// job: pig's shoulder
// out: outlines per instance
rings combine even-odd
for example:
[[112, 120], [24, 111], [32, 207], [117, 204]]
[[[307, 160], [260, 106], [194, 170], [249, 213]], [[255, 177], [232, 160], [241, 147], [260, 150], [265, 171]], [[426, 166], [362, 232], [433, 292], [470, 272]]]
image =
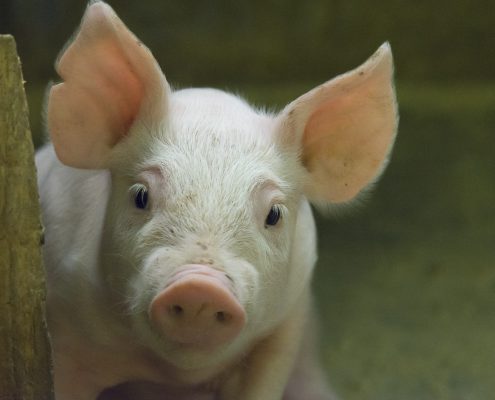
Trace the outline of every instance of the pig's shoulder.
[[45, 229], [45, 255], [51, 264], [56, 264], [60, 255], [66, 255], [81, 251], [80, 243], [85, 243], [85, 249], [92, 246], [96, 248], [109, 194], [110, 180], [108, 170], [86, 170], [71, 168], [64, 165], [58, 160], [51, 144], [39, 150], [36, 155], [36, 164], [38, 171], [38, 183], [42, 212], [42, 218]]
[[38, 185], [42, 199], [50, 194], [56, 194], [56, 198], [49, 199], [57, 203], [64, 200], [64, 197], [70, 197], [82, 201], [86, 198], [102, 199], [108, 197], [109, 179], [109, 174], [107, 170], [95, 170], [79, 169], [65, 166], [59, 161], [51, 144], [47, 144], [37, 151], [35, 158], [38, 176]]

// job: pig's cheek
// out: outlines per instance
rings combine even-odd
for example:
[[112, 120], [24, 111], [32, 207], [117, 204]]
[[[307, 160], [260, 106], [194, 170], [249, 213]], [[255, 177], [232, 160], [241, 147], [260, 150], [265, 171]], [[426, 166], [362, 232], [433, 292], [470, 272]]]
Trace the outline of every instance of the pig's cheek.
[[257, 269], [249, 262], [241, 260], [234, 260], [229, 263], [229, 267], [226, 271], [232, 280], [236, 297], [245, 310], [247, 318], [247, 323], [249, 327], [257, 318], [257, 313], [259, 306], [260, 275]]
[[157, 293], [159, 293], [172, 274], [174, 270], [169, 266], [174, 265], [174, 258], [169, 249], [163, 248], [155, 251], [144, 260], [139, 266], [139, 270], [128, 282], [128, 296], [129, 312], [132, 314], [146, 314], [150, 303]]
[[284, 318], [288, 311], [288, 305], [291, 299], [292, 293], [288, 292], [288, 288], [289, 278], [287, 268], [287, 262], [284, 257], [265, 265], [264, 269], [260, 272], [258, 292], [259, 303], [256, 312], [259, 323], [258, 329], [261, 331], [270, 330]]

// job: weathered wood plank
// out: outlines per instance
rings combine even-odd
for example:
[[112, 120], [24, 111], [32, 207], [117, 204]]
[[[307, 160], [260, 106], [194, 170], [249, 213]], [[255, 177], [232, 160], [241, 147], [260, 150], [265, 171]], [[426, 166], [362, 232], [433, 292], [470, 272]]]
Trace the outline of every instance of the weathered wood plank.
[[45, 289], [40, 246], [42, 234], [35, 168], [33, 158], [33, 148], [28, 119], [28, 110], [24, 91], [22, 74], [13, 37], [6, 35], [0, 37], [0, 400], [48, 400], [53, 398], [52, 387], [50, 354], [44, 318]]

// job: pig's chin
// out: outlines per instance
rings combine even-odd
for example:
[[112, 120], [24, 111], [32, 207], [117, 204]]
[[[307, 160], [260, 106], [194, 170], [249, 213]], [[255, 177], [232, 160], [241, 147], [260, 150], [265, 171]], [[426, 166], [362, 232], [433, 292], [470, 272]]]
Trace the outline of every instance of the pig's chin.
[[223, 343], [217, 343], [210, 338], [207, 332], [192, 337], [173, 339], [162, 335], [154, 330], [152, 331], [159, 343], [160, 348], [167, 353], [171, 352], [186, 353], [208, 354], [209, 357], [212, 353], [221, 352], [222, 350], [231, 346], [235, 340]]
[[199, 338], [195, 341], [186, 341], [182, 342], [165, 337], [161, 332], [157, 332], [152, 325], [148, 322], [147, 315], [143, 315], [143, 317], [136, 328], [141, 343], [147, 347], [160, 358], [169, 365], [181, 370], [190, 371], [213, 367], [230, 362], [233, 356], [239, 352], [244, 346], [243, 344], [242, 335], [228, 342], [220, 344], [213, 344], [209, 342], [207, 336]]

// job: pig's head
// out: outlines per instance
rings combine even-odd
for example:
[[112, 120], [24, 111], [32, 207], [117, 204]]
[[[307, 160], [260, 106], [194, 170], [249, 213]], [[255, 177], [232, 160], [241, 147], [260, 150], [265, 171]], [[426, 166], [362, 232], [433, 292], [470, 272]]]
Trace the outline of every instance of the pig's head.
[[152, 55], [124, 25], [108, 5], [97, 1], [88, 7], [79, 32], [58, 59], [57, 70], [64, 82], [51, 87], [48, 108], [48, 125], [57, 155], [64, 164], [77, 168], [110, 169], [112, 183], [101, 253], [101, 276], [114, 300], [124, 306], [121, 314], [140, 340], [177, 366], [191, 368], [222, 360], [273, 329], [307, 293], [316, 256], [314, 223], [307, 199], [320, 204], [348, 203], [377, 179], [385, 165], [394, 140], [397, 124], [395, 97], [392, 82], [392, 58], [389, 46], [385, 44], [363, 65], [320, 86], [298, 98], [277, 115], [256, 110], [235, 96], [213, 89], [190, 89], [173, 92]]

